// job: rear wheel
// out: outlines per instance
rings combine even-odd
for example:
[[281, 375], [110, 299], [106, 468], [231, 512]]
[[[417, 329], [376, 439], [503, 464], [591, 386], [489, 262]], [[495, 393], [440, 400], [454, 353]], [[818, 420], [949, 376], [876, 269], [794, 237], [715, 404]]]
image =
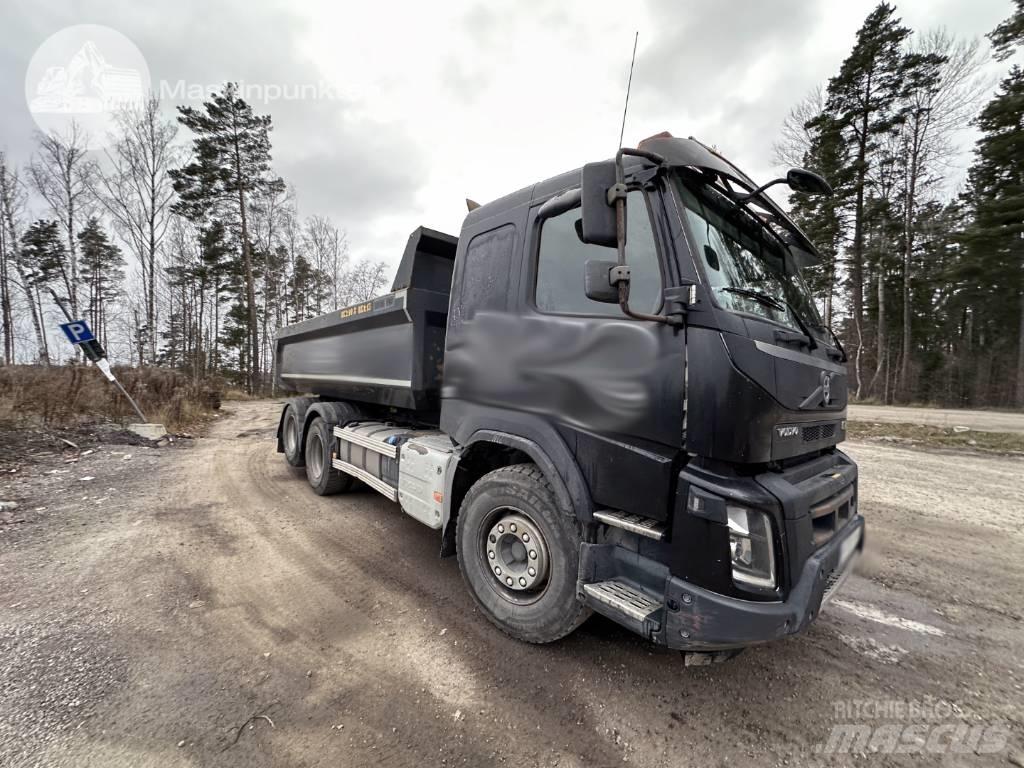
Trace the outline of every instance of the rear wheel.
[[307, 479], [317, 495], [329, 495], [350, 490], [354, 483], [354, 478], [333, 468], [332, 463], [333, 428], [322, 417], [316, 417], [310, 425], [307, 435], [305, 447], [305, 463]]
[[288, 405], [284, 414], [282, 426], [282, 441], [286, 460], [292, 467], [303, 467], [305, 463], [302, 447], [301, 426], [297, 409], [292, 405]]
[[477, 604], [487, 618], [508, 634], [520, 640], [536, 643], [552, 642], [570, 633], [589, 616], [589, 611], [576, 598], [580, 537], [573, 517], [559, 509], [549, 484], [535, 464], [520, 464], [491, 471], [474, 484], [463, 501], [457, 523], [457, 551], [461, 572]]

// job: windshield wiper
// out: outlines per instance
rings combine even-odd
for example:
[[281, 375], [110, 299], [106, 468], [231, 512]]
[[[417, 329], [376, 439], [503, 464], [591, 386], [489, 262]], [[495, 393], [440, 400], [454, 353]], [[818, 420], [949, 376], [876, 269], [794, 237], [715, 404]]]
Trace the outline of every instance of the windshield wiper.
[[818, 345], [810, 330], [791, 303], [782, 298], [772, 296], [757, 290], [743, 287], [725, 286], [721, 290], [750, 298], [781, 311], [788, 309], [808, 342], [808, 349], [813, 351]]
[[848, 362], [848, 356], [839, 338], [832, 328], [832, 327], [823, 323], [820, 323], [813, 326], [827, 331], [833, 340], [835, 348], [839, 354], [839, 362], [844, 363]]
[[766, 293], [753, 289], [743, 287], [729, 286], [723, 286], [719, 290], [739, 295], [750, 298], [779, 311], [784, 311], [787, 307], [781, 300]]

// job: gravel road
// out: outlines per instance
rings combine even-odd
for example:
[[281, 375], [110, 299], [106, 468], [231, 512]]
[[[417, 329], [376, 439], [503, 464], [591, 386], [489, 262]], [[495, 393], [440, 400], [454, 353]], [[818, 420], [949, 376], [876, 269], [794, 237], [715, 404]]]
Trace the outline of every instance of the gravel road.
[[[1024, 635], [1022, 631], [1024, 460], [927, 452], [870, 444], [848, 446], [862, 467], [861, 508], [869, 523], [868, 553], [829, 609], [800, 637], [749, 650], [726, 664], [697, 668], [596, 616], [562, 643], [537, 648], [511, 641], [475, 612], [453, 559], [438, 559], [439, 537], [372, 492], [320, 499], [273, 449], [277, 404], [228, 403], [228, 414], [190, 448], [102, 448], [73, 465], [38, 460], [0, 476], [0, 499], [16, 499], [19, 513], [0, 526], [0, 766], [396, 766], [815, 765], [1024, 765]], [[987, 734], [968, 749], [940, 754], [828, 753], [834, 729], [852, 723], [875, 726], [922, 724], [909, 743], [921, 747], [939, 725]]]
[[887, 423], [906, 423], [950, 428], [956, 426], [966, 426], [973, 430], [989, 432], [1024, 433], [1024, 413], [1012, 412], [957, 409], [923, 408], [892, 406], [848, 405], [848, 419], [855, 421], [869, 421]]

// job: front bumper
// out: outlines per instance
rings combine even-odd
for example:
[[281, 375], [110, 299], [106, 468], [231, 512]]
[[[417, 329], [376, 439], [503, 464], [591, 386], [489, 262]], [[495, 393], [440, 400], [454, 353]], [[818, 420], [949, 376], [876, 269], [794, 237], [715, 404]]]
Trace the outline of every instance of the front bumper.
[[830, 598], [849, 574], [864, 542], [864, 520], [858, 514], [825, 545], [807, 559], [799, 578], [790, 590], [786, 600], [781, 602], [754, 602], [726, 596], [696, 586], [675, 576], [668, 579], [665, 594], [663, 620], [651, 639], [671, 648], [694, 651], [726, 650], [767, 642], [802, 631], [811, 623], [821, 610], [822, 604]]

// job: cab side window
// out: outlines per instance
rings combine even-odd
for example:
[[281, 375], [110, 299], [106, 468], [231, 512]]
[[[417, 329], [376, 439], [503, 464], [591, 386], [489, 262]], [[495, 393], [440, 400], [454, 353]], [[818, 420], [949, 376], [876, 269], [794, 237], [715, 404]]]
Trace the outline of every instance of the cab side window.
[[[536, 305], [541, 311], [568, 314], [596, 314], [622, 317], [619, 305], [592, 301], [584, 293], [585, 264], [589, 260], [616, 260], [616, 249], [581, 243], [576, 231], [576, 221], [580, 218], [581, 210], [577, 208], [544, 221], [541, 228], [535, 294]], [[627, 198], [627, 231], [626, 262], [631, 268], [630, 309], [645, 312], [654, 312], [661, 306], [662, 281], [655, 239], [644, 195], [640, 190], [630, 192]]]

